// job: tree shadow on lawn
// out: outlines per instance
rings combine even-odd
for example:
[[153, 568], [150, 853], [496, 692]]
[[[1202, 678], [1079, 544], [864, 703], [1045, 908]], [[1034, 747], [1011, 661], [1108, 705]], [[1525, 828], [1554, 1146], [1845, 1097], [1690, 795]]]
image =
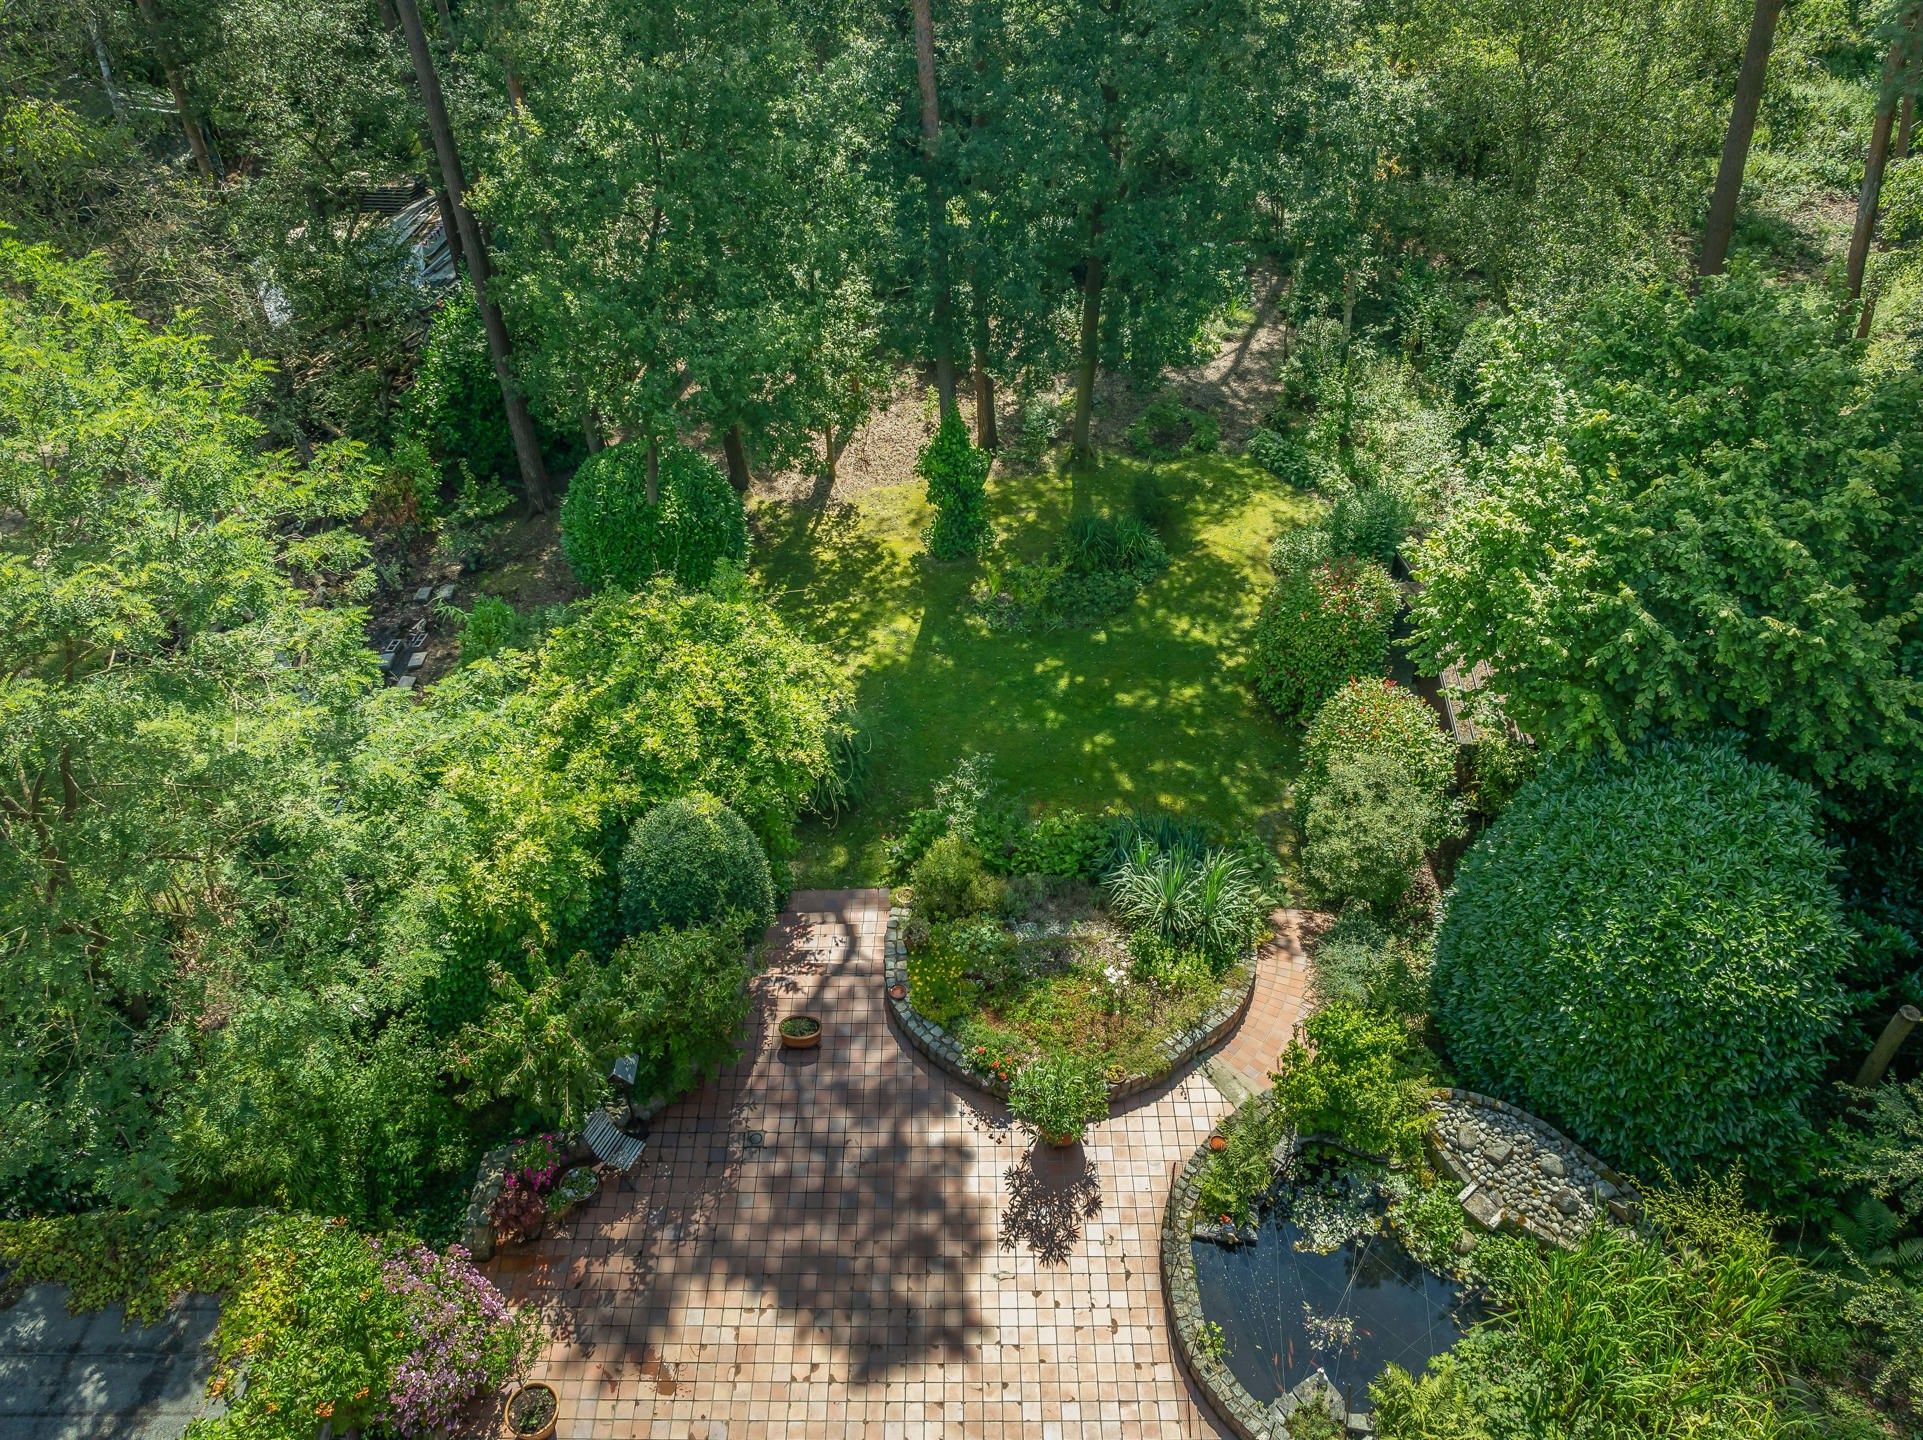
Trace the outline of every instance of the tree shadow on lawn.
[[[1124, 612], [1093, 629], [1027, 635], [995, 634], [969, 610], [968, 593], [979, 567], [900, 560], [878, 580], [889, 596], [869, 610], [907, 608], [888, 618], [889, 633], [836, 626], [834, 643], [859, 662], [858, 697], [874, 738], [869, 795], [831, 835], [824, 826], [806, 834], [809, 877], [880, 879], [880, 836], [928, 798], [931, 785], [970, 751], [993, 754], [996, 774], [1010, 793], [1034, 802], [1162, 806], [1239, 828], [1275, 829], [1295, 762], [1296, 738], [1262, 707], [1239, 673], [1246, 640], [1267, 581], [1266, 552], [1276, 526], [1312, 508], [1239, 460], [1215, 457], [1181, 463], [1171, 567]], [[1023, 476], [997, 499], [997, 519], [1010, 545], [1039, 554], [1059, 533], [1075, 506], [1122, 509], [1139, 462], [1111, 460], [1095, 473], [1080, 500], [1071, 495], [1067, 477]], [[809, 593], [806, 603], [820, 612], [812, 631], [825, 640], [849, 601]], [[832, 582], [847, 589], [864, 583], [859, 551], [896, 553], [872, 537], [850, 548], [850, 564]]]

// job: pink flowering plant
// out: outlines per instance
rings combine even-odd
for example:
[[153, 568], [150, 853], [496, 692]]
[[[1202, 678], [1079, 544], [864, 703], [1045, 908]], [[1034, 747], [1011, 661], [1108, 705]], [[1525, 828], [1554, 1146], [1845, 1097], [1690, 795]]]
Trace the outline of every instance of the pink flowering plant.
[[402, 1302], [403, 1336], [409, 1348], [392, 1372], [383, 1420], [397, 1434], [404, 1437], [446, 1435], [455, 1432], [463, 1410], [476, 1395], [498, 1387], [529, 1363], [541, 1339], [538, 1320], [532, 1313], [512, 1314], [504, 1297], [473, 1264], [467, 1250], [457, 1245], [440, 1255], [422, 1245], [394, 1246], [373, 1242], [382, 1264], [384, 1288]]
[[553, 1190], [568, 1167], [562, 1137], [553, 1131], [518, 1141], [507, 1158], [504, 1192], [528, 1191], [537, 1196], [544, 1196]]

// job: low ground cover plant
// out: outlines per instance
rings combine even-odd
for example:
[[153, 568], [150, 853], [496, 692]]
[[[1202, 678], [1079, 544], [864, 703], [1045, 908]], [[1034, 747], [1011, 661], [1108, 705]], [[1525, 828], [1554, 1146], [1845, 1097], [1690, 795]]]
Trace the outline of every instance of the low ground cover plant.
[[1220, 426], [1214, 416], [1187, 405], [1174, 395], [1163, 395], [1146, 405], [1128, 429], [1128, 443], [1135, 454], [1145, 459], [1166, 460], [1185, 454], [1205, 454], [1214, 452], [1220, 445]]
[[1169, 567], [1168, 552], [1150, 524], [1134, 514], [1118, 517], [1084, 515], [1075, 519], [1039, 562], [1007, 556], [992, 558], [971, 594], [977, 610], [992, 628], [1017, 633], [1031, 633], [1092, 626], [1124, 609]]

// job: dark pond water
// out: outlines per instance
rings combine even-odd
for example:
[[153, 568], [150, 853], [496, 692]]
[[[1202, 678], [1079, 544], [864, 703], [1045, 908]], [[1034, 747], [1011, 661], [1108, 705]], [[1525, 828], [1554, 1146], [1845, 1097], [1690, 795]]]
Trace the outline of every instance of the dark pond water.
[[1367, 1386], [1391, 1362], [1419, 1375], [1430, 1359], [1452, 1347], [1485, 1314], [1479, 1299], [1459, 1284], [1421, 1266], [1385, 1227], [1351, 1238], [1326, 1255], [1296, 1248], [1305, 1235], [1286, 1194], [1263, 1219], [1257, 1245], [1230, 1250], [1205, 1241], [1192, 1242], [1203, 1317], [1220, 1325], [1227, 1341], [1226, 1365], [1250, 1394], [1264, 1403], [1280, 1396], [1320, 1367], [1352, 1406], [1365, 1409]]

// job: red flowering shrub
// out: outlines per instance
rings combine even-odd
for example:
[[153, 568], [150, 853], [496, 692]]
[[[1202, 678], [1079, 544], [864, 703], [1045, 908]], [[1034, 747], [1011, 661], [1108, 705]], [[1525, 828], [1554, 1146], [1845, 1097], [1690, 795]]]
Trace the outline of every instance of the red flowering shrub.
[[1352, 677], [1380, 674], [1387, 661], [1390, 630], [1400, 603], [1400, 591], [1386, 569], [1378, 563], [1343, 557], [1311, 563], [1281, 574], [1264, 602], [1254, 633], [1254, 684], [1264, 700], [1283, 717], [1307, 716]]

